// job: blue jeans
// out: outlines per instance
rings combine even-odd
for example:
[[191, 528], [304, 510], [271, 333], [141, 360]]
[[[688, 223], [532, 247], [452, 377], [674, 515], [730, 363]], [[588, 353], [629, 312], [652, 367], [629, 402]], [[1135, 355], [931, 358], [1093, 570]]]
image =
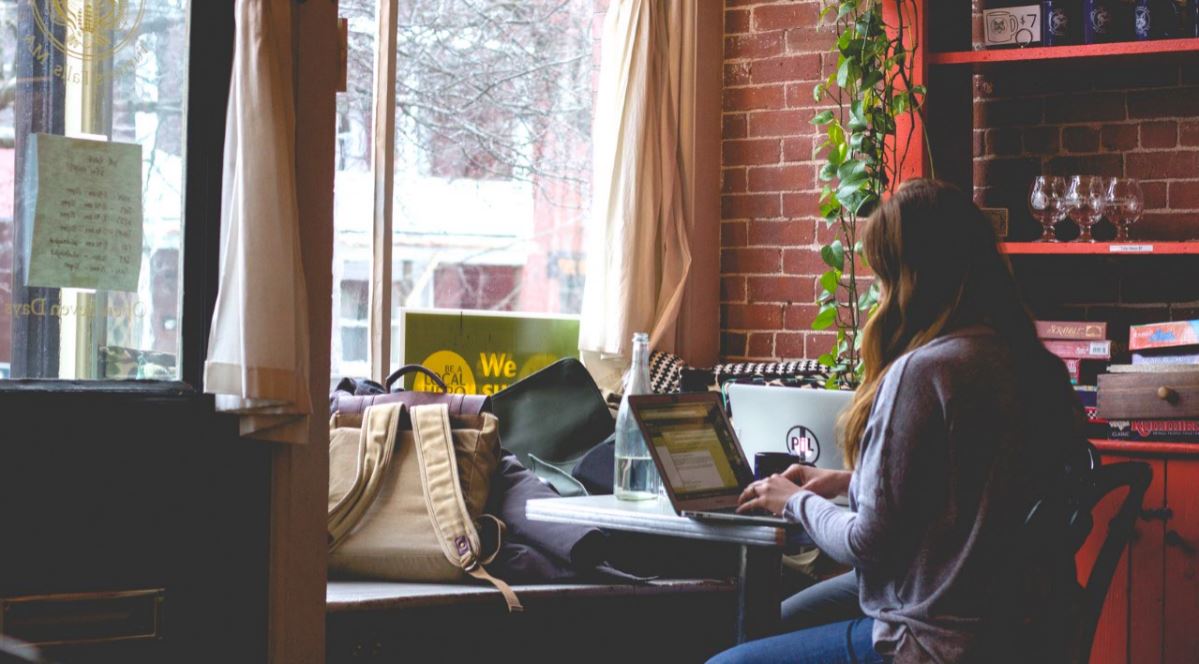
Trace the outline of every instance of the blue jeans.
[[859, 601], [859, 589], [856, 575], [853, 571], [819, 582], [803, 590], [782, 602], [781, 613], [781, 628], [787, 631], [797, 631], [831, 623], [851, 620], [864, 617]]
[[875, 652], [872, 641], [873, 618], [859, 618], [853, 620], [829, 624], [745, 643], [716, 655], [707, 664], [884, 664], [888, 661]]

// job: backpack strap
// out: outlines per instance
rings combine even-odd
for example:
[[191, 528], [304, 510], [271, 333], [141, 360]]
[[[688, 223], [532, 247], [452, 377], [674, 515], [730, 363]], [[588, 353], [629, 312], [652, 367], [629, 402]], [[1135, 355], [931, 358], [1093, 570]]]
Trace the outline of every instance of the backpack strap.
[[484, 570], [479, 534], [467, 509], [461, 489], [447, 405], [436, 404], [412, 407], [411, 413], [415, 443], [426, 506], [443, 552], [448, 560], [474, 578], [489, 582], [501, 592], [511, 613], [524, 610], [511, 586]]
[[333, 551], [341, 544], [363, 517], [377, 496], [393, 455], [398, 428], [405, 406], [399, 402], [369, 407], [363, 416], [357, 453], [357, 460], [354, 484], [347, 493], [328, 513], [329, 551]]

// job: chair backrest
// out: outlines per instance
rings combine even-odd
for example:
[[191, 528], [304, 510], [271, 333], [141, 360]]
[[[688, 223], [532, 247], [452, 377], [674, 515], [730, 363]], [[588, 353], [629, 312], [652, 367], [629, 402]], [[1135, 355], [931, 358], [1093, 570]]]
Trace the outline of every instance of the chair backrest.
[[1087, 443], [1084, 457], [1069, 460], [1063, 481], [1055, 485], [1056, 495], [1039, 500], [1028, 513], [1025, 523], [1034, 539], [1044, 537], [1065, 544], [1064, 558], [1073, 570], [1073, 560], [1094, 529], [1094, 509], [1106, 496], [1127, 487], [1128, 493], [1108, 525], [1108, 531], [1081, 592], [1070, 598], [1058, 598], [1061, 605], [1053, 608], [1054, 613], [1068, 612], [1073, 619], [1060, 624], [1067, 630], [1065, 647], [1068, 651], [1064, 661], [1083, 663], [1089, 662], [1092, 644], [1104, 603], [1118, 564], [1133, 535], [1136, 521], [1140, 514], [1144, 496], [1152, 479], [1152, 471], [1146, 463], [1130, 462], [1100, 465], [1097, 451]]
[[1148, 464], [1137, 462], [1124, 462], [1100, 466], [1092, 470], [1081, 484], [1077, 502], [1068, 517], [1068, 527], [1073, 537], [1074, 553], [1078, 552], [1093, 527], [1093, 509], [1104, 497], [1122, 488], [1128, 488], [1127, 495], [1108, 525], [1108, 532], [1085, 584], [1078, 619], [1075, 650], [1078, 662], [1088, 662], [1096, 629], [1116, 568], [1135, 531], [1135, 524], [1140, 515], [1144, 496], [1152, 479], [1152, 470]]

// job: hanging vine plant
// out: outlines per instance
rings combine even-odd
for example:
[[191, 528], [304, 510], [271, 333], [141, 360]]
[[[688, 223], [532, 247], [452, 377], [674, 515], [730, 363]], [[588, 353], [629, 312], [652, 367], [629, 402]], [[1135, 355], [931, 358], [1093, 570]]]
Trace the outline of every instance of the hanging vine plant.
[[[859, 384], [863, 369], [860, 354], [862, 325], [878, 303], [877, 284], [859, 281], [859, 263], [865, 265], [859, 234], [859, 221], [864, 219], [882, 198], [897, 187], [904, 162], [913, 146], [897, 138], [897, 119], [907, 114], [913, 123], [918, 122], [926, 89], [915, 84], [912, 54], [917, 47], [918, 8], [914, 0], [825, 0], [819, 20], [833, 22], [838, 37], [832, 52], [837, 56], [834, 71], [813, 89], [816, 102], [829, 102], [832, 107], [817, 114], [813, 120], [823, 133], [816, 152], [825, 159], [818, 175], [824, 184], [820, 200], [822, 221], [833, 230], [834, 239], [821, 247], [821, 256], [828, 269], [820, 278], [819, 311], [811, 326], [817, 330], [836, 329], [835, 348], [818, 359], [831, 373], [830, 387], [854, 388]], [[892, 3], [891, 25], [884, 20], [884, 2]]]

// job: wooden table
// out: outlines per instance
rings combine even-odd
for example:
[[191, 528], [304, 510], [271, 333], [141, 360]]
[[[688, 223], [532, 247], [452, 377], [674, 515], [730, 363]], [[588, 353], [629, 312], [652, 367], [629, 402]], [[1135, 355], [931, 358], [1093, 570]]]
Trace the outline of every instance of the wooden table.
[[528, 500], [526, 511], [528, 519], [598, 527], [606, 529], [739, 545], [740, 549], [738, 584], [736, 639], [738, 643], [776, 634], [780, 623], [780, 568], [782, 552], [788, 541], [788, 529], [765, 526], [709, 523], [678, 516], [667, 500], [635, 501], [621, 501], [610, 495]]

